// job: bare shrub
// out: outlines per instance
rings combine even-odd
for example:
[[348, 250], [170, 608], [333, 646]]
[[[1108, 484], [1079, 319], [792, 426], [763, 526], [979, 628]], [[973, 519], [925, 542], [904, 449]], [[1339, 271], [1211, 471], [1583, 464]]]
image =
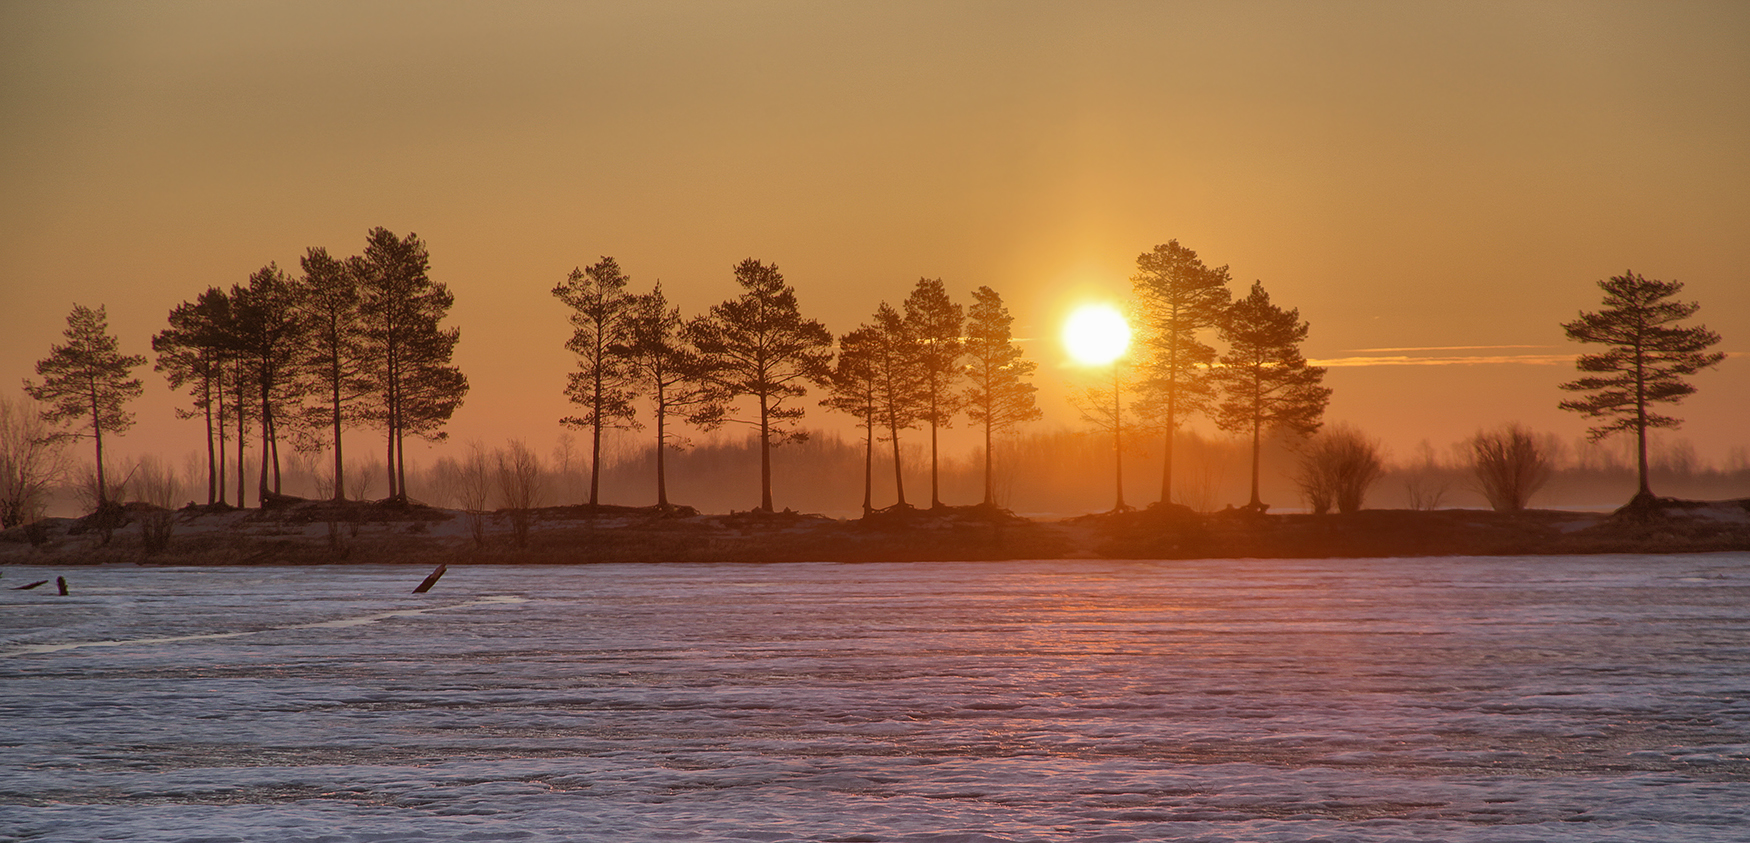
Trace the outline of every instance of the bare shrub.
[[347, 462], [345, 466], [345, 482], [347, 497], [356, 501], [368, 500], [377, 480], [386, 474], [386, 465], [381, 459], [372, 459], [365, 462]]
[[1470, 440], [1471, 466], [1478, 489], [1497, 512], [1517, 512], [1525, 509], [1531, 496], [1552, 477], [1554, 466], [1554, 443], [1546, 439], [1542, 441], [1524, 426], [1513, 423], [1492, 431], [1480, 431]]
[[501, 501], [508, 512], [516, 546], [525, 548], [535, 509], [541, 505], [545, 485], [542, 467], [538, 458], [521, 439], [510, 441], [506, 447], [494, 452], [495, 477]]
[[1295, 481], [1309, 505], [1316, 514], [1326, 514], [1334, 504], [1340, 513], [1353, 513], [1360, 509], [1369, 488], [1384, 473], [1379, 440], [1368, 437], [1350, 425], [1337, 423], [1311, 438], [1301, 450]]
[[1179, 502], [1198, 512], [1213, 512], [1221, 499], [1232, 468], [1241, 458], [1234, 441], [1208, 439], [1192, 434], [1180, 433], [1177, 447], [1178, 465], [1183, 467], [1181, 477], [1177, 480], [1176, 497]]
[[41, 409], [35, 401], [27, 399], [14, 400], [0, 395], [0, 529], [32, 523], [40, 519], [47, 505], [50, 486], [65, 474], [66, 468], [62, 447], [64, 441], [56, 436], [57, 429], [41, 418]]
[[457, 503], [465, 512], [472, 536], [478, 546], [486, 545], [486, 518], [494, 485], [492, 461], [485, 449], [478, 441], [470, 441], [466, 447], [466, 452], [461, 459], [453, 462], [448, 470], [452, 473], [446, 483], [451, 489]]
[[132, 490], [136, 499], [157, 508], [140, 516], [143, 549], [149, 556], [167, 549], [173, 534], [177, 501], [183, 496], [184, 486], [176, 471], [170, 466], [149, 455], [140, 459], [130, 473]]
[[1415, 460], [1402, 468], [1405, 501], [1411, 510], [1430, 511], [1440, 508], [1451, 487], [1452, 479], [1446, 467], [1441, 464], [1432, 445], [1425, 438], [1418, 446]]

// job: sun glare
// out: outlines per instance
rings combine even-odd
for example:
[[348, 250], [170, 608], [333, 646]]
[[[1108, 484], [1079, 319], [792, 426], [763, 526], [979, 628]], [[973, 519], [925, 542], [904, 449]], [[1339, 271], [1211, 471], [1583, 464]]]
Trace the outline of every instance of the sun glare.
[[1088, 304], [1080, 307], [1071, 313], [1064, 325], [1062, 336], [1063, 344], [1072, 358], [1083, 365], [1098, 366], [1110, 363], [1125, 353], [1130, 343], [1130, 329], [1122, 314], [1116, 308], [1106, 304]]

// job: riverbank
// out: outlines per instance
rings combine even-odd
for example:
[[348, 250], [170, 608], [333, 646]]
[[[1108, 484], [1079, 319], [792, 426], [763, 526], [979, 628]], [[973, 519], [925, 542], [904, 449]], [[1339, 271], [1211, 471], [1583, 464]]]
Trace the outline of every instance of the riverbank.
[[174, 512], [138, 505], [112, 511], [106, 518], [58, 519], [0, 532], [0, 564], [223, 564], [444, 563], [765, 562], [816, 561], [859, 562], [1083, 558], [1286, 558], [1750, 551], [1750, 499], [1706, 502], [1663, 499], [1648, 509], [1611, 513], [1534, 510], [1511, 514], [1480, 510], [1366, 510], [1348, 515], [1264, 514], [1236, 510], [1205, 514], [1169, 506], [1052, 521], [1032, 520], [984, 507], [886, 511], [848, 520], [792, 512], [700, 514], [686, 507], [571, 506], [477, 514], [395, 502], [332, 503], [285, 499], [263, 510], [194, 505]]

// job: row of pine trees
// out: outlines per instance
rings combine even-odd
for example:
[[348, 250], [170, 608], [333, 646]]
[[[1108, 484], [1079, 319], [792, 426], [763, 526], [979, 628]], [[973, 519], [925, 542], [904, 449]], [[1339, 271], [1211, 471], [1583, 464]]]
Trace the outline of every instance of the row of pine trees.
[[[589, 432], [591, 463], [588, 504], [599, 504], [603, 432], [645, 427], [636, 409], [642, 401], [654, 430], [658, 505], [669, 507], [664, 453], [687, 445], [680, 423], [708, 432], [728, 423], [748, 425], [760, 452], [760, 510], [774, 510], [770, 449], [808, 436], [800, 426], [810, 386], [825, 392], [819, 404], [856, 419], [864, 439], [863, 509], [871, 512], [877, 441], [890, 446], [897, 508], [910, 508], [900, 470], [902, 433], [928, 428], [931, 508], [940, 507], [938, 433], [962, 415], [983, 430], [984, 505], [995, 505], [992, 438], [1041, 416], [1031, 378], [1036, 368], [1013, 341], [1011, 316], [1000, 295], [988, 286], [973, 291], [970, 309], [953, 300], [941, 279], [922, 278], [898, 307], [882, 301], [867, 322], [836, 338], [818, 320], [808, 319], [777, 266], [749, 258], [733, 267], [739, 294], [687, 320], [656, 285], [639, 294], [613, 257], [571, 272], [551, 293], [569, 309], [573, 333], [564, 344], [577, 358], [563, 391], [578, 410], [559, 422]], [[255, 440], [259, 502], [281, 493], [281, 446], [332, 453], [334, 497], [346, 490], [343, 432], [363, 424], [383, 432], [389, 498], [406, 500], [405, 438], [438, 439], [467, 392], [468, 380], [451, 361], [460, 329], [443, 325], [454, 296], [429, 274], [429, 253], [420, 238], [375, 228], [360, 255], [340, 258], [320, 246], [308, 249], [295, 276], [270, 263], [228, 290], [214, 287], [172, 309], [167, 326], [151, 340], [159, 373], [191, 399], [177, 414], [204, 422], [209, 503], [230, 503], [227, 477], [234, 471], [236, 505], [247, 505], [245, 448]], [[1245, 299], [1230, 300], [1227, 267], [1209, 268], [1174, 240], [1140, 256], [1134, 286], [1141, 344], [1128, 364], [1114, 365], [1109, 388], [1091, 388], [1080, 405], [1086, 419], [1111, 432], [1119, 455], [1126, 426], [1163, 436], [1168, 448], [1161, 500], [1171, 501], [1171, 437], [1195, 411], [1254, 438], [1253, 505], [1257, 506], [1257, 440], [1266, 429], [1316, 430], [1329, 394], [1297, 349], [1308, 328], [1295, 311], [1276, 308], [1258, 284]], [[132, 425], [125, 404], [143, 388], [130, 374], [145, 358], [120, 354], [100, 309], [77, 307], [69, 318], [68, 340], [37, 366], [44, 382], [27, 386], [58, 422], [81, 421], [97, 447], [97, 503], [106, 502], [102, 437]], [[1230, 347], [1219, 359], [1201, 337], [1213, 329]], [[1125, 414], [1122, 393], [1136, 397]]]
[[[921, 278], [898, 307], [882, 301], [867, 322], [835, 338], [821, 322], [808, 318], [776, 265], [749, 258], [733, 267], [740, 293], [689, 319], [667, 301], [659, 283], [639, 294], [613, 257], [572, 271], [551, 293], [568, 309], [573, 332], [564, 344], [577, 358], [563, 391], [578, 411], [558, 421], [590, 433], [589, 505], [599, 505], [603, 432], [644, 428], [636, 407], [646, 405], [653, 432], [658, 506], [669, 507], [665, 453], [688, 445], [679, 425], [710, 431], [729, 423], [747, 425], [760, 454], [760, 510], [773, 511], [771, 449], [808, 436], [800, 426], [810, 386], [824, 393], [818, 404], [853, 417], [863, 430], [863, 511], [871, 513], [877, 441], [890, 445], [897, 508], [910, 508], [901, 471], [901, 434], [928, 427], [931, 508], [941, 507], [939, 433], [963, 414], [983, 432], [983, 505], [995, 506], [992, 438], [1041, 416], [1031, 378], [1036, 368], [1013, 341], [1011, 316], [997, 291], [979, 286], [969, 309], [953, 299], [940, 279]], [[247, 504], [245, 446], [253, 432], [259, 459], [257, 501], [281, 494], [281, 443], [304, 452], [331, 450], [335, 499], [346, 490], [343, 431], [363, 424], [383, 432], [389, 498], [407, 500], [405, 438], [438, 439], [467, 392], [468, 380], [451, 361], [460, 331], [443, 325], [454, 296], [430, 277], [428, 249], [418, 237], [375, 228], [359, 255], [339, 259], [320, 247], [307, 249], [296, 277], [270, 263], [228, 290], [214, 287], [175, 307], [152, 342], [158, 371], [192, 400], [178, 415], [205, 422], [209, 503], [227, 503], [226, 467], [235, 467], [237, 505]], [[1197, 413], [1252, 443], [1250, 509], [1259, 510], [1261, 443], [1268, 432], [1305, 437], [1320, 429], [1331, 391], [1299, 350], [1310, 328], [1295, 309], [1282, 309], [1256, 281], [1244, 298], [1232, 298], [1228, 266], [1212, 267], [1174, 240], [1139, 255], [1132, 283], [1136, 346], [1094, 385], [1071, 398], [1086, 421], [1112, 435], [1117, 510], [1125, 509], [1122, 474], [1125, 432], [1158, 437], [1164, 448], [1160, 501], [1173, 503], [1174, 436]], [[1607, 421], [1591, 434], [1637, 433], [1642, 497], [1646, 497], [1645, 428], [1676, 426], [1678, 419], [1647, 412], [1648, 402], [1675, 402], [1695, 390], [1682, 377], [1719, 363], [1718, 335], [1701, 327], [1663, 327], [1695, 313], [1696, 304], [1665, 301], [1682, 287], [1629, 274], [1603, 282], [1607, 308], [1562, 327], [1577, 341], [1609, 344], [1615, 351], [1579, 358], [1582, 370], [1601, 373], [1562, 387], [1594, 394], [1561, 405]], [[43, 382], [25, 385], [52, 423], [78, 422], [95, 442], [97, 503], [106, 503], [102, 437], [132, 424], [125, 406], [143, 387], [130, 373], [146, 359], [120, 353], [101, 310], [76, 306], [68, 321], [67, 340], [36, 366]], [[1212, 335], [1226, 346], [1221, 353], [1205, 341]]]

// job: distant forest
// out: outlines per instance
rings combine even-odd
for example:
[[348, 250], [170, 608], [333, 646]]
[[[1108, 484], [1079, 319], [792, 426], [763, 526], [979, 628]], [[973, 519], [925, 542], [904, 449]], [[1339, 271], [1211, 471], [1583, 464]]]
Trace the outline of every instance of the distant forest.
[[[423, 466], [405, 459], [406, 438], [439, 439], [469, 390], [467, 379], [450, 361], [462, 332], [444, 324], [454, 297], [431, 277], [424, 242], [377, 228], [360, 256], [339, 259], [312, 247], [295, 276], [269, 264], [229, 290], [213, 287], [173, 309], [152, 343], [155, 370], [188, 399], [178, 414], [199, 424], [198, 449], [179, 465], [148, 457], [106, 466], [103, 440], [127, 431], [145, 357], [122, 354], [100, 308], [75, 307], [65, 336], [24, 387], [32, 401], [0, 400], [0, 514], [8, 527], [40, 517], [58, 497], [91, 510], [139, 499], [157, 506], [257, 504], [282, 498], [402, 499], [475, 510], [564, 504], [689, 505], [702, 511], [795, 508], [846, 516], [888, 508], [978, 504], [1022, 513], [1068, 515], [1154, 503], [1207, 511], [1228, 507], [1353, 511], [1358, 508], [1525, 507], [1532, 501], [1592, 506], [1647, 496], [1651, 485], [1698, 498], [1742, 495], [1750, 482], [1750, 459], [1738, 448], [1724, 467], [1701, 466], [1682, 439], [1664, 450], [1648, 445], [1647, 430], [1680, 423], [1649, 409], [1694, 392], [1686, 377], [1721, 361], [1712, 331], [1674, 325], [1699, 305], [1669, 300], [1682, 286], [1629, 274], [1604, 281], [1605, 307], [1563, 327], [1576, 341], [1603, 344], [1606, 351], [1577, 358], [1582, 377], [1562, 388], [1582, 395], [1561, 404], [1598, 422], [1588, 439], [1566, 444], [1514, 425], [1390, 460], [1375, 439], [1350, 426], [1323, 423], [1331, 391], [1298, 351], [1311, 326], [1254, 282], [1245, 298], [1231, 296], [1228, 267], [1210, 267], [1175, 240], [1138, 256], [1129, 318], [1137, 336], [1129, 354], [1095, 373], [1072, 398], [1086, 428], [1038, 432], [1031, 362], [1012, 341], [1009, 313], [997, 291], [981, 286], [966, 307], [937, 279], [923, 278], [897, 306], [882, 301], [867, 322], [839, 336], [809, 317], [775, 265], [749, 259], [733, 267], [739, 294], [691, 318], [668, 304], [659, 285], [638, 293], [613, 257], [574, 271], [551, 291], [571, 316], [572, 336], [558, 337], [578, 363], [561, 388], [576, 408], [555, 451], [537, 455], [524, 443], [472, 444]], [[941, 453], [938, 431], [958, 421], [979, 431], [982, 445], [969, 453]], [[805, 417], [836, 412], [858, 424], [856, 438], [810, 429]], [[374, 454], [343, 451], [346, 430], [373, 429], [382, 437]], [[68, 444], [89, 438], [92, 460], [76, 471]], [[1201, 416], [1233, 438], [1204, 436], [1187, 425]], [[709, 435], [738, 425], [747, 436]]]

